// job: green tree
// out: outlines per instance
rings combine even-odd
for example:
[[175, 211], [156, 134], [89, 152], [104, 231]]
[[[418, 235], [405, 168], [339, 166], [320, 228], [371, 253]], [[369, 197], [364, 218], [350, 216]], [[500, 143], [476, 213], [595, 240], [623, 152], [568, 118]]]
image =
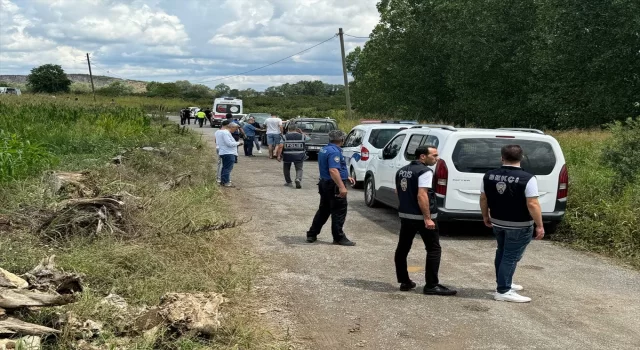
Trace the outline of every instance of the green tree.
[[71, 83], [64, 71], [60, 65], [46, 64], [35, 68], [33, 68], [27, 78], [27, 85], [32, 92], [39, 93], [46, 93], [69, 92]]
[[229, 86], [223, 83], [219, 84], [214, 87], [214, 93], [216, 97], [219, 97], [224, 96], [229, 94], [230, 90], [231, 90]]

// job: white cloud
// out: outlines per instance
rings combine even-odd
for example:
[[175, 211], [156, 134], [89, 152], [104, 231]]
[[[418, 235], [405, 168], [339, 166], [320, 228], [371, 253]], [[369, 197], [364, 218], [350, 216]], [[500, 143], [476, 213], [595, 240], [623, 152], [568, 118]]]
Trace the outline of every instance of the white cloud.
[[[350, 35], [367, 36], [379, 20], [375, 5], [378, 0], [351, 0], [347, 2], [334, 0], [44, 0], [0, 0], [0, 73], [5, 74], [24, 74], [37, 65], [48, 63], [61, 64], [68, 73], [86, 73], [85, 53], [89, 51], [96, 66], [96, 74], [114, 74], [131, 79], [168, 81], [185, 79], [194, 82], [208, 78], [234, 75], [260, 67], [305, 49], [335, 34], [340, 26]], [[262, 88], [287, 82], [318, 79], [334, 83], [341, 83], [341, 67], [338, 41], [334, 40], [290, 59], [251, 74], [265, 74], [230, 78], [220, 81], [239, 88], [245, 87]], [[350, 51], [365, 40], [346, 37], [345, 48]]]

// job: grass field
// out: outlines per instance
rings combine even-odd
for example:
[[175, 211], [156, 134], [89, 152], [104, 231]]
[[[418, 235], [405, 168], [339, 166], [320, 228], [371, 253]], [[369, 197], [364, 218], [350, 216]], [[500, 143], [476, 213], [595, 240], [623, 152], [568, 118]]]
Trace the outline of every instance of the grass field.
[[[238, 228], [233, 228], [233, 218], [226, 210], [226, 199], [216, 185], [212, 151], [203, 145], [199, 136], [181, 131], [177, 125], [165, 121], [164, 117], [149, 117], [140, 106], [98, 106], [66, 99], [49, 99], [24, 95], [19, 98], [0, 96], [0, 218], [10, 218], [13, 224], [8, 227], [0, 226], [0, 266], [19, 274], [27, 272], [44, 257], [55, 254], [60, 268], [85, 274], [86, 289], [80, 302], [64, 307], [81, 317], [104, 322], [105, 328], [96, 344], [116, 345], [127, 335], [127, 348], [146, 349], [192, 349], [285, 348], [285, 342], [277, 339], [254, 318], [256, 297], [252, 288], [259, 266], [257, 261], [246, 255], [237, 238]], [[110, 292], [123, 296], [131, 306], [156, 305], [162, 295], [168, 292], [209, 292], [222, 293], [229, 301], [222, 306], [226, 315], [222, 327], [211, 340], [188, 336], [176, 339], [164, 332], [152, 339], [125, 334], [115, 310], [95, 310], [99, 301]], [[76, 227], [69, 223], [70, 231], [41, 229], [42, 218], [51, 215], [53, 206], [66, 198], [64, 194], [52, 194], [47, 175], [48, 170], [75, 172], [86, 172], [87, 184], [102, 196], [117, 195], [124, 201], [123, 220], [113, 233], [105, 229], [98, 234], [95, 227]], [[71, 349], [74, 341], [66, 332], [57, 341], [45, 344], [46, 349]], [[27, 317], [45, 324], [52, 324], [54, 308]], [[162, 184], [178, 178], [187, 171], [191, 178], [169, 191]], [[111, 165], [111, 158], [125, 151], [123, 164]], [[140, 150], [144, 146], [154, 147], [158, 152]]]

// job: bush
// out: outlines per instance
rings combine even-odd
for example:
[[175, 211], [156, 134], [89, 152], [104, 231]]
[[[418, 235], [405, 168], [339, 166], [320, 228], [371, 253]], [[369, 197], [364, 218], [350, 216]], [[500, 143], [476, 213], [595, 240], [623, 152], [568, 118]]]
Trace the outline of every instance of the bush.
[[10, 134], [4, 130], [0, 130], [0, 183], [32, 175], [51, 166], [56, 162], [56, 158], [41, 145], [22, 139], [15, 134]]
[[635, 119], [629, 118], [624, 123], [618, 122], [610, 124], [609, 128], [613, 135], [602, 154], [602, 162], [609, 167], [615, 172], [616, 178], [613, 189], [618, 193], [630, 184], [634, 184], [640, 177], [640, 118]]

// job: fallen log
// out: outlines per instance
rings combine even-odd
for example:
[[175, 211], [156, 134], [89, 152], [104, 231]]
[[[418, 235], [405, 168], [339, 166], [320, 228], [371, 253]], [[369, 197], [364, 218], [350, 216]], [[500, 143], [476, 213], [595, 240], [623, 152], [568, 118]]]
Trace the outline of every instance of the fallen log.
[[11, 288], [28, 288], [28, 282], [14, 274], [4, 269], [0, 268], [0, 287]]
[[57, 330], [52, 328], [39, 325], [29, 323], [10, 317], [4, 319], [0, 319], [0, 334], [7, 334], [11, 335], [16, 334], [20, 334], [38, 336], [42, 336], [50, 334], [56, 334], [61, 332]]
[[56, 306], [65, 305], [76, 301], [76, 295], [72, 294], [60, 295], [22, 289], [0, 289], [0, 307], [7, 310], [28, 307], [33, 307]]
[[34, 289], [45, 292], [53, 292], [61, 294], [72, 294], [83, 291], [82, 282], [82, 275], [78, 274], [60, 271], [56, 268], [54, 260], [56, 255], [51, 256], [43, 259], [39, 264], [26, 274], [24, 276], [28, 283], [30, 289]]

